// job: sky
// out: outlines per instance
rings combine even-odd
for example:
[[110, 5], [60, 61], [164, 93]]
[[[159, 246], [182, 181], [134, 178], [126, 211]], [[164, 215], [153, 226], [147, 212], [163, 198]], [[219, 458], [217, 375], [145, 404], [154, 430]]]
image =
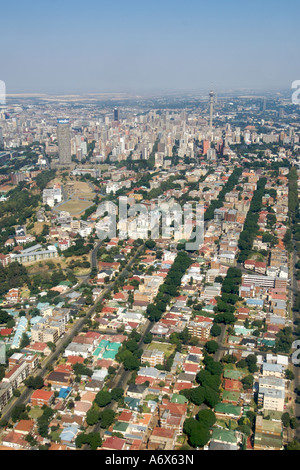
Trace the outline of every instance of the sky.
[[139, 93], [157, 91], [192, 91], [213, 88], [217, 90], [246, 89], [268, 90], [289, 89], [294, 80], [300, 80], [300, 33], [299, 22], [300, 0], [253, 0], [249, 3], [235, 0], [159, 0], [115, 0], [110, 2], [102, 0], [26, 0], [0, 2], [0, 80], [5, 81], [7, 93], [59, 93], [63, 94], [84, 93], [119, 92]]

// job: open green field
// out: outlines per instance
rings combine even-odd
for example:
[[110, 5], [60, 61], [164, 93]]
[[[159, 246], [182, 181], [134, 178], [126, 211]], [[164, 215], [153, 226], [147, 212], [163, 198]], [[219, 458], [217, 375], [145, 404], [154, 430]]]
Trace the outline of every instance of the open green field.
[[37, 419], [38, 418], [43, 414], [43, 410], [39, 407], [35, 407], [31, 408], [31, 409], [29, 413], [29, 417], [33, 419]]
[[151, 343], [147, 348], [147, 350], [152, 350], [156, 349], [160, 351], [164, 352], [164, 353], [167, 359], [175, 350], [176, 346], [168, 343], [156, 342], [151, 342]]
[[78, 199], [72, 199], [70, 200], [65, 202], [65, 203], [58, 205], [53, 208], [53, 211], [57, 212], [64, 211], [69, 212], [71, 216], [79, 215], [79, 214], [83, 212], [88, 208], [94, 204], [90, 201]]

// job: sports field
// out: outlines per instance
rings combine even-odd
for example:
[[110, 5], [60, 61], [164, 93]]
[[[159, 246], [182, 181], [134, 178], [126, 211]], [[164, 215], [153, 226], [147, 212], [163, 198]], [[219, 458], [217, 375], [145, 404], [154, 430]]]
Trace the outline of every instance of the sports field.
[[88, 208], [93, 205], [93, 202], [75, 198], [77, 199], [71, 199], [63, 203], [58, 205], [53, 208], [53, 211], [57, 212], [64, 211], [69, 212], [71, 216], [79, 215], [83, 212]]

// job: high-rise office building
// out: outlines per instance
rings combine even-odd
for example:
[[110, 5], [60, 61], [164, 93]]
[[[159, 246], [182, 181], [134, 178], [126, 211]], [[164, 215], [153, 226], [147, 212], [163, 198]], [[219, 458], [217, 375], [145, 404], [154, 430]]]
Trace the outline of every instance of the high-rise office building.
[[209, 94], [210, 113], [209, 128], [209, 132], [211, 136], [212, 131], [213, 119], [213, 111], [214, 97], [214, 93], [212, 90]]
[[2, 127], [0, 127], [0, 150], [3, 150], [4, 148], [4, 143], [3, 134]]
[[207, 151], [207, 159], [210, 160], [216, 160], [216, 152], [215, 148], [208, 148]]
[[203, 155], [207, 155], [207, 152], [210, 147], [210, 141], [207, 139], [202, 141], [204, 142], [202, 143], [203, 147]]
[[58, 142], [59, 162], [60, 165], [71, 165], [71, 152], [70, 129], [70, 125], [68, 119], [57, 119], [57, 138]]
[[116, 106], [114, 109], [114, 121], [119, 121], [119, 110]]

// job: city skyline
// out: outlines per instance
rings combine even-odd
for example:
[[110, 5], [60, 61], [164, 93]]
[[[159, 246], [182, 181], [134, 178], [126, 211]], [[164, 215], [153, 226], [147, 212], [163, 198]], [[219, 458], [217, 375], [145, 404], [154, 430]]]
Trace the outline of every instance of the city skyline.
[[83, 9], [79, 2], [44, 2], [42, 7], [34, 0], [25, 4], [19, 1], [2, 6], [3, 23], [0, 34], [1, 42], [6, 45], [1, 51], [1, 79], [6, 83], [7, 93], [39, 93], [140, 92], [162, 90], [221, 89], [289, 89], [293, 80], [299, 79], [299, 67], [296, 60], [296, 44], [300, 41], [296, 22], [300, 5], [293, 0], [288, 1], [284, 10], [278, 1], [261, 3], [253, 1], [250, 9], [234, 0], [225, 4], [217, 0], [209, 4], [190, 0], [184, 4], [178, 1], [159, 3], [155, 0], [149, 5], [142, 5], [135, 0], [123, 4], [117, 0], [112, 5], [92, 0], [86, 2]]

